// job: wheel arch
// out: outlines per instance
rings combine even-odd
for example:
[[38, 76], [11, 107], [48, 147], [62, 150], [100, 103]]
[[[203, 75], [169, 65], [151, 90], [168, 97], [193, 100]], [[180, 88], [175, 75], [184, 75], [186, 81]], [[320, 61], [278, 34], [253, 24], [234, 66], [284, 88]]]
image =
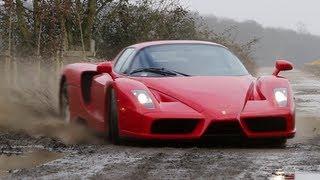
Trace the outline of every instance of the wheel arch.
[[87, 72], [96, 72], [97, 65], [88, 63], [74, 63], [76, 64], [72, 64], [68, 65], [64, 68], [61, 76], [59, 86], [60, 84], [60, 89], [59, 93], [61, 93], [61, 89], [64, 84], [70, 85], [78, 87], [82, 87], [81, 86], [82, 75]]

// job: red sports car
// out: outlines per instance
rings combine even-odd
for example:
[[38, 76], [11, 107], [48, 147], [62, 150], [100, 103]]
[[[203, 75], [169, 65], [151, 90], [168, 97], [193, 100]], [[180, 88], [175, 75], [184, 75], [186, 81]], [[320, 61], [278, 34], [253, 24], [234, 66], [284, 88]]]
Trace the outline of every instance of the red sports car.
[[196, 140], [204, 137], [225, 136], [240, 136], [251, 139], [272, 139], [282, 145], [289, 138], [295, 137], [295, 108], [292, 91], [288, 80], [278, 75], [280, 71], [292, 70], [292, 64], [284, 60], [277, 60], [273, 75], [256, 78], [250, 75], [239, 59], [224, 46], [210, 42], [196, 41], [155, 41], [133, 45], [126, 48], [112, 61], [98, 64], [82, 63], [71, 64], [66, 66], [61, 77], [60, 92], [60, 104], [61, 114], [67, 122], [76, 122], [84, 124], [90, 128], [107, 135], [113, 143], [118, 143], [121, 138], [126, 137], [142, 139], [167, 140]]

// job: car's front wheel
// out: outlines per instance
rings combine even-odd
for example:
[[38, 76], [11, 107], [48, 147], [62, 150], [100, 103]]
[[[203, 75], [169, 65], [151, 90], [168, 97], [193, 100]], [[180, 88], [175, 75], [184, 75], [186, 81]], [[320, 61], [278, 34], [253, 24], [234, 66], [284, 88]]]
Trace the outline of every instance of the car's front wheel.
[[114, 144], [119, 144], [120, 142], [119, 130], [118, 123], [118, 110], [116, 97], [114, 88], [110, 90], [109, 99], [109, 116], [108, 123], [109, 121], [108, 128], [109, 126], [108, 136], [110, 141]]
[[286, 147], [287, 139], [285, 138], [282, 138], [274, 140], [274, 145], [277, 147], [281, 147], [282, 148]]
[[287, 139], [285, 138], [277, 138], [273, 139], [267, 139], [265, 143], [266, 143], [267, 146], [279, 148], [284, 148], [286, 147]]

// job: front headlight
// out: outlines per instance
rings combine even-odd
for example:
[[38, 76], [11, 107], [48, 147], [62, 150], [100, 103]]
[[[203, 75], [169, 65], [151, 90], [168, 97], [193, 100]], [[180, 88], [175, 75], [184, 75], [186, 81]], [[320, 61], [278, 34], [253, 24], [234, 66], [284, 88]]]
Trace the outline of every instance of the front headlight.
[[135, 97], [137, 98], [138, 102], [144, 106], [146, 108], [151, 109], [155, 108], [154, 104], [148, 92], [144, 90], [133, 90], [132, 92]]
[[288, 99], [287, 96], [288, 95], [287, 90], [286, 88], [276, 88], [278, 89], [274, 89], [274, 95], [275, 99], [277, 102], [279, 107], [286, 107], [288, 102], [287, 99]]

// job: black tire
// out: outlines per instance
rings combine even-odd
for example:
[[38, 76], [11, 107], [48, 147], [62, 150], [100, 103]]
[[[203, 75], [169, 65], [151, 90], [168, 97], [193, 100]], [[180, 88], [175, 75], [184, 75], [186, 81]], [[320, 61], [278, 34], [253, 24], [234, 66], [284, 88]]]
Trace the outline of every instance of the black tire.
[[280, 138], [276, 139], [271, 139], [268, 141], [270, 146], [273, 147], [280, 148], [284, 148], [286, 147], [287, 139], [285, 138]]
[[69, 100], [67, 90], [67, 84], [65, 83], [63, 83], [61, 87], [60, 94], [60, 113], [61, 119], [63, 119], [66, 123], [70, 123], [70, 117]]
[[109, 95], [109, 122], [109, 130], [108, 132], [109, 136], [108, 136], [110, 141], [115, 145], [120, 144], [120, 140], [118, 122], [118, 111], [117, 102], [114, 89], [111, 89]]

